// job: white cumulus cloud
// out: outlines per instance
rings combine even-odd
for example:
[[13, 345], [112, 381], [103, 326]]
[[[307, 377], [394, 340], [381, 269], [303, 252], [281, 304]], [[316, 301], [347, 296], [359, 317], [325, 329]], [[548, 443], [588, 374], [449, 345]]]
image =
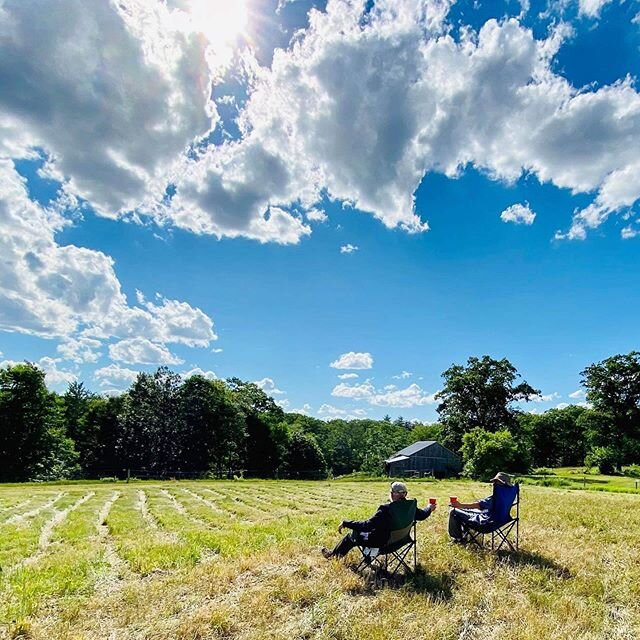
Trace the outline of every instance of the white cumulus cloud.
[[512, 222], [516, 224], [532, 225], [536, 217], [536, 215], [530, 208], [528, 204], [523, 205], [521, 204], [514, 204], [503, 211], [500, 215], [501, 220], [505, 222]]
[[340, 247], [340, 253], [345, 254], [350, 254], [355, 252], [359, 250], [359, 246], [353, 245], [349, 243]]
[[341, 355], [334, 361], [329, 366], [336, 369], [354, 369], [358, 370], [363, 369], [371, 369], [373, 366], [373, 358], [371, 354], [367, 352], [349, 352]]
[[127, 364], [150, 364], [169, 365], [182, 364], [184, 361], [171, 353], [164, 345], [155, 343], [145, 338], [137, 337], [122, 340], [109, 346], [109, 357], [116, 362], [123, 362]]

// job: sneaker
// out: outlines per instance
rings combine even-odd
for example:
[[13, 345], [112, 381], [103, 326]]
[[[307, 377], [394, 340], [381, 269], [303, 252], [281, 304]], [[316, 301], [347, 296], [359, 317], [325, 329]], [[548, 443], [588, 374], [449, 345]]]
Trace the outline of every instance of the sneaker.
[[328, 548], [324, 547], [321, 548], [321, 554], [325, 557], [323, 558], [329, 559], [331, 558], [333, 554], [332, 553]]

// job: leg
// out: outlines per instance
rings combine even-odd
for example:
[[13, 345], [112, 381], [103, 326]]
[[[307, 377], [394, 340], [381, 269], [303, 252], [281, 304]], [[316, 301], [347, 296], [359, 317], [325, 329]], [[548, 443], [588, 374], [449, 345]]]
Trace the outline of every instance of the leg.
[[449, 536], [455, 540], [461, 541], [464, 537], [461, 523], [462, 518], [459, 518], [460, 513], [456, 509], [450, 510], [448, 525], [448, 530]]
[[332, 551], [327, 554], [323, 552], [324, 557], [343, 557], [353, 548], [359, 543], [358, 539], [354, 532], [348, 534], [340, 541], [336, 545]]

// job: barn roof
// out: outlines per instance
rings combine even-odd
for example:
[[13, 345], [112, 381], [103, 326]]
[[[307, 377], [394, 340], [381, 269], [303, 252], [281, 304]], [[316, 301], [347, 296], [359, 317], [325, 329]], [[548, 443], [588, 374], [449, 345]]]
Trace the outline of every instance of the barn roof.
[[395, 453], [392, 457], [392, 459], [401, 456], [406, 456], [408, 457], [417, 453], [424, 449], [429, 447], [436, 443], [436, 441], [419, 441], [414, 443]]

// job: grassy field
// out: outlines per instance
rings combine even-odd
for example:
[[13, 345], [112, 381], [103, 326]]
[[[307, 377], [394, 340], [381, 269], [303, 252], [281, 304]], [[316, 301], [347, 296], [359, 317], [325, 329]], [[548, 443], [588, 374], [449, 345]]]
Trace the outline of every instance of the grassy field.
[[546, 470], [544, 475], [537, 474], [521, 477], [524, 482], [546, 486], [553, 486], [601, 491], [612, 491], [619, 492], [640, 493], [640, 479], [621, 475], [603, 475], [592, 469], [587, 471], [584, 467], [563, 467]]
[[441, 508], [418, 528], [418, 575], [395, 588], [375, 588], [352, 570], [357, 556], [345, 561], [324, 561], [317, 549], [337, 541], [336, 526], [342, 518], [366, 518], [387, 495], [385, 482], [297, 482], [239, 481], [161, 483], [42, 485], [0, 487], [0, 638], [121, 640], [286, 639], [510, 639], [635, 639], [640, 637], [640, 496], [527, 486], [522, 490], [521, 553], [502, 556], [449, 544], [446, 533], [446, 496], [455, 493], [462, 499], [484, 497], [488, 487], [466, 482], [416, 482], [409, 486], [422, 505], [430, 495], [438, 497]]

